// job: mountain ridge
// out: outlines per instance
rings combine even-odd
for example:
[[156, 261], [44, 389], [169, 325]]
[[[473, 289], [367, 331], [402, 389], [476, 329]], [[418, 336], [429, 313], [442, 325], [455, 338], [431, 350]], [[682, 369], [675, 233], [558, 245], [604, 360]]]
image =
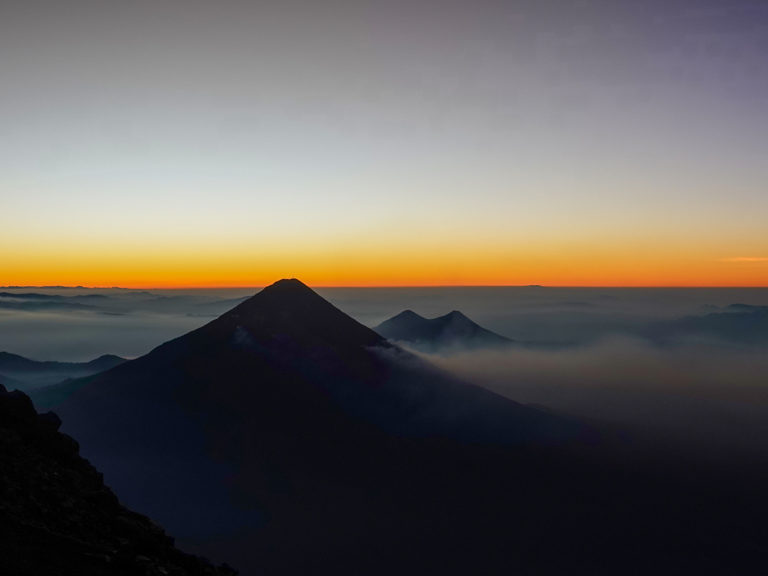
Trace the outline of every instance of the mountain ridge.
[[484, 328], [473, 321], [460, 311], [454, 310], [444, 315], [428, 319], [408, 309], [374, 327], [375, 331], [391, 341], [402, 342], [419, 350], [427, 352], [445, 352], [477, 349], [506, 347], [515, 343], [514, 341]]
[[87, 362], [38, 361], [5, 351], [0, 351], [0, 375], [5, 376], [13, 386], [28, 392], [33, 390], [62, 382], [68, 379], [89, 376], [115, 367], [127, 361], [125, 358], [110, 354], [104, 354]]

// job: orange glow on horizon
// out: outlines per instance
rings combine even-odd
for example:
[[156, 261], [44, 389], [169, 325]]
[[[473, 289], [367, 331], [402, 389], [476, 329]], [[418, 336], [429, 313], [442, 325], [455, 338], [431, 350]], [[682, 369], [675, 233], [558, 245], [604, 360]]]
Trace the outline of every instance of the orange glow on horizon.
[[31, 286], [59, 285], [66, 286], [178, 289], [209, 288], [254, 288], [268, 285], [282, 278], [294, 277], [313, 287], [417, 287], [440, 286], [523, 286], [528, 285], [589, 287], [768, 287], [768, 262], [756, 257], [705, 259], [667, 253], [663, 257], [652, 254], [619, 257], [607, 251], [591, 255], [581, 254], [480, 252], [475, 254], [469, 251], [446, 254], [399, 254], [373, 251], [369, 254], [349, 252], [343, 255], [331, 252], [306, 256], [294, 254], [265, 256], [240, 254], [216, 257], [210, 254], [200, 257], [194, 254], [108, 255], [95, 254], [65, 257], [41, 254], [34, 258], [4, 258], [5, 264], [0, 272], [0, 285]]
[[768, 245], [763, 227], [727, 227], [714, 233], [709, 224], [625, 217], [578, 221], [566, 213], [545, 218], [535, 215], [514, 223], [501, 206], [487, 217], [422, 219], [368, 220], [345, 219], [342, 224], [307, 217], [295, 223], [279, 214], [251, 222], [235, 219], [207, 227], [186, 226], [184, 219], [135, 224], [120, 219], [75, 227], [66, 220], [58, 227], [24, 225], [29, 220], [15, 219], [0, 231], [0, 285], [38, 286], [47, 285], [141, 288], [246, 288], [269, 285], [279, 279], [295, 277], [312, 287], [505, 286], [688, 287], [768, 287]]
[[761, 237], [737, 246], [722, 246], [716, 238], [692, 238], [683, 234], [625, 237], [597, 233], [579, 238], [556, 236], [535, 239], [522, 234], [501, 241], [495, 234], [435, 234], [422, 236], [351, 233], [347, 236], [309, 238], [289, 236], [251, 240], [246, 238], [228, 239], [203, 235], [166, 239], [144, 236], [104, 240], [91, 236], [61, 240], [39, 236], [0, 245], [0, 285], [36, 286], [51, 285], [139, 288], [248, 288], [268, 285], [279, 279], [295, 277], [312, 287], [489, 286], [528, 285], [559, 286], [642, 287], [768, 287], [768, 249]]

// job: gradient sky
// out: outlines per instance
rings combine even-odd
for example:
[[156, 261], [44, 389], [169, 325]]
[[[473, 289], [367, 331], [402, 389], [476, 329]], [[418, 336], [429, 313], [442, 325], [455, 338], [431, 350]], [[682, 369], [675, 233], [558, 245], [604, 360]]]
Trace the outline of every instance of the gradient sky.
[[601, 285], [768, 285], [768, 4], [764, 2], [659, 1], [357, 1], [5, 0], [0, 5], [0, 284], [70, 284], [140, 286], [260, 286], [281, 277], [296, 276], [313, 285], [518, 284]]

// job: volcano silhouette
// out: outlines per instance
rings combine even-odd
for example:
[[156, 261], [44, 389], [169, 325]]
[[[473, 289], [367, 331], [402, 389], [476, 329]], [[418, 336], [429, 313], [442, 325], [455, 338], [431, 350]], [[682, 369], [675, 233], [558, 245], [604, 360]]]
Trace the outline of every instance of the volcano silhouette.
[[406, 310], [374, 327], [377, 333], [393, 341], [406, 343], [414, 348], [428, 352], [472, 350], [472, 349], [504, 347], [514, 343], [514, 341], [484, 328], [473, 321], [461, 312], [455, 310], [438, 318], [427, 319], [410, 310]]
[[[298, 280], [276, 282], [203, 327], [164, 344], [144, 356], [77, 383], [75, 392], [58, 408], [66, 432], [72, 435], [125, 504], [152, 517], [178, 537], [181, 548], [238, 566], [244, 574], [332, 573], [336, 574], [507, 573], [514, 569], [543, 574], [600, 566], [610, 566], [610, 557], [620, 564], [637, 549], [656, 562], [668, 541], [659, 529], [659, 506], [642, 506], [659, 495], [643, 477], [628, 482], [625, 468], [611, 468], [589, 454], [597, 438], [586, 425], [517, 403], [444, 374], [341, 312]], [[667, 525], [695, 528], [697, 519], [684, 508], [664, 507]], [[620, 520], [632, 527], [633, 539], [607, 527]], [[626, 490], [636, 491], [628, 517]]]

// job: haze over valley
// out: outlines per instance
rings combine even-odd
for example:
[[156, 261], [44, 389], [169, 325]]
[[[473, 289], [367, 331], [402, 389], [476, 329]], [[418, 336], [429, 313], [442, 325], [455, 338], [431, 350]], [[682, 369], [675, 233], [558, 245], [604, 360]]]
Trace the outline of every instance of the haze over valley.
[[[456, 289], [324, 290], [368, 319], [400, 307], [405, 297], [428, 314], [437, 306], [460, 304], [480, 317], [492, 307], [505, 317], [550, 318], [553, 307], [567, 327], [517, 334], [520, 339], [478, 343], [477, 336], [491, 334], [458, 311], [439, 318], [436, 325], [407, 313], [399, 337], [414, 325], [424, 345], [424, 325], [451, 334], [449, 347], [411, 353], [354, 320], [297, 280], [283, 280], [247, 298], [226, 292], [173, 292], [98, 290], [98, 309], [5, 311], [63, 325], [106, 316], [110, 322], [147, 322], [171, 328], [182, 319], [204, 325], [129, 362], [113, 355], [105, 372], [42, 387], [23, 380], [58, 370], [84, 370], [88, 364], [40, 363], [4, 353], [3, 360], [42, 411], [53, 408], [126, 505], [162, 523], [186, 550], [234, 564], [246, 573], [294, 573], [322, 565], [344, 572], [361, 565], [366, 573], [387, 573], [403, 563], [450, 573], [469, 569], [502, 570], [512, 561], [536, 573], [556, 573], [565, 568], [595, 572], [597, 554], [608, 571], [643, 549], [638, 568], [661, 559], [679, 566], [698, 566], [661, 545], [666, 537], [694, 550], [716, 525], [724, 562], [733, 548], [731, 531], [751, 517], [738, 503], [725, 504], [725, 492], [737, 488], [749, 499], [767, 470], [765, 387], [758, 369], [765, 361], [765, 308], [760, 304], [721, 304], [737, 295], [760, 303], [765, 291], [571, 290], [536, 287]], [[603, 523], [581, 520], [586, 497], [614, 510], [603, 522], [629, 522], [637, 532], [633, 540], [611, 538], [610, 550], [596, 551], [593, 539], [607, 539]], [[446, 543], [469, 534], [444, 529], [455, 522], [484, 529], [459, 552], [437, 553]], [[582, 551], [566, 560], [537, 553], [546, 529], [547, 548], [563, 551], [578, 541]], [[55, 289], [29, 292], [19, 300], [47, 300], [39, 295], [66, 292], [62, 300], [79, 298], [92, 291]], [[715, 505], [690, 517], [685, 510], [706, 494]], [[530, 480], [540, 483], [525, 507], [520, 507], [519, 493]], [[735, 465], [751, 472], [724, 485], [718, 479]], [[587, 490], [557, 505], [547, 499], [561, 491]], [[445, 498], [461, 500], [467, 509], [437, 511]], [[500, 529], [508, 513], [520, 518], [511, 532]], [[553, 513], [564, 514], [554, 531], [543, 519]], [[661, 511], [654, 502], [662, 493], [675, 503]], [[479, 476], [460, 472], [462, 465], [488, 468]], [[491, 469], [501, 484], [480, 488]], [[377, 518], [367, 531], [353, 535], [348, 530]], [[212, 321], [201, 320], [219, 306], [227, 309]], [[617, 475], [630, 470], [637, 478], [617, 483]], [[619, 504], [625, 490], [635, 491], [634, 500]], [[733, 322], [751, 327], [739, 338]], [[486, 490], [493, 503], [477, 498], [476, 490]], [[402, 498], [418, 504], [417, 509], [401, 508]], [[699, 314], [678, 317], [694, 303]], [[694, 483], [687, 480], [692, 466], [700, 472]], [[436, 491], [435, 476], [450, 470]], [[569, 481], [556, 480], [560, 470], [568, 470]], [[633, 506], [647, 500], [645, 513]], [[672, 532], [660, 531], [659, 517]], [[582, 536], [572, 541], [577, 523]], [[482, 518], [493, 508], [496, 519]]]

